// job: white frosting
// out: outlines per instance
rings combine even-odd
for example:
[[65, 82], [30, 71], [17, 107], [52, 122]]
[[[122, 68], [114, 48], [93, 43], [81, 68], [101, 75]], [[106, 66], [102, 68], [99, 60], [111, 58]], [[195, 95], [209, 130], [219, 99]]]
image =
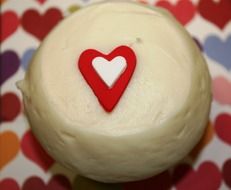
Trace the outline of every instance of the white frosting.
[[[39, 140], [49, 153], [61, 163], [83, 175], [96, 180], [107, 182], [116, 182], [142, 179], [159, 173], [184, 157], [198, 141], [207, 122], [211, 99], [210, 78], [205, 62], [200, 52], [189, 35], [175, 20], [171, 15], [160, 9], [148, 7], [134, 3], [124, 2], [108, 2], [92, 5], [73, 14], [58, 25], [47, 37], [37, 52], [27, 72], [24, 80], [19, 83], [24, 96], [25, 109], [32, 128]], [[135, 71], [126, 90], [114, 110], [110, 114], [104, 111], [91, 89], [87, 84], [77, 67], [77, 62], [80, 55], [86, 49], [95, 49], [105, 54], [109, 53], [120, 45], [126, 45], [132, 48], [137, 57], [137, 63]]]

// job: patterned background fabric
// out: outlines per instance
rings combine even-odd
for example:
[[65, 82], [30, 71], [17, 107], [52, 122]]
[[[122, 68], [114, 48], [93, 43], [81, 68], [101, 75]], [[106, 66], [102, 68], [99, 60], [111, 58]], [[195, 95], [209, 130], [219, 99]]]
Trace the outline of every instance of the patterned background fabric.
[[1, 87], [0, 122], [0, 190], [67, 190], [71, 189], [86, 190], [90, 189], [101, 190], [109, 189], [116, 190], [165, 190], [169, 189], [186, 190], [226, 190], [231, 189], [231, 0], [149, 0], [142, 0], [142, 3], [147, 3], [153, 6], [160, 6], [170, 11], [189, 32], [195, 40], [206, 58], [212, 78], [213, 99], [210, 117], [206, 131], [201, 141], [181, 163], [157, 176], [143, 181], [121, 184], [103, 184], [79, 177], [75, 174], [65, 169], [53, 160], [43, 149], [37, 141], [30, 130], [29, 125], [23, 112], [22, 97], [19, 91], [15, 86], [15, 82], [22, 79], [27, 68], [28, 64], [36, 49], [47, 34], [60, 20], [82, 7], [96, 1], [90, 0], [1, 0], [1, 36], [0, 40], [1, 44], [0, 65], [1, 70], [0, 83]]

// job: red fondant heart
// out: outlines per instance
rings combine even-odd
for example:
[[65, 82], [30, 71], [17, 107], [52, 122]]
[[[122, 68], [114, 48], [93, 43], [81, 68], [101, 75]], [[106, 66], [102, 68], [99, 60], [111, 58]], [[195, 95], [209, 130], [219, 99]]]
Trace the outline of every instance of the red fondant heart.
[[192, 2], [193, 1], [187, 0], [182, 0], [178, 1], [178, 3], [174, 5], [167, 1], [163, 0], [162, 0], [158, 2], [157, 1], [156, 5], [161, 7], [165, 8], [171, 12], [181, 24], [185, 25], [191, 21], [195, 15], [196, 11], [196, 8]]
[[220, 139], [229, 144], [230, 146], [231, 144], [231, 115], [227, 113], [223, 113], [219, 115], [218, 115], [215, 121], [215, 129], [216, 133]]
[[217, 26], [221, 29], [223, 29], [226, 25], [227, 23], [231, 21], [231, 1], [229, 0], [221, 0], [217, 1], [211, 0], [200, 0], [199, 4], [198, 5], [198, 9], [201, 16], [208, 20]]
[[71, 186], [69, 181], [65, 176], [59, 175], [54, 175], [47, 184], [44, 183], [41, 178], [34, 176], [29, 178], [24, 182], [22, 190], [71, 190]]
[[213, 190], [219, 189], [222, 179], [221, 173], [219, 169], [215, 163], [207, 161], [207, 162], [202, 163], [199, 167], [197, 171], [193, 170], [190, 165], [185, 164], [179, 165], [179, 166], [175, 168], [173, 175], [173, 182], [175, 183], [176, 187], [177, 190], [196, 190], [215, 189]]
[[37, 164], [43, 169], [46, 171], [53, 165], [54, 161], [51, 157], [47, 154], [39, 143], [34, 136], [31, 131], [27, 131], [24, 135], [22, 139], [21, 146], [23, 154], [29, 159], [36, 163]]
[[13, 179], [9, 178], [5, 179], [0, 182], [0, 189], [3, 190], [20, 190], [18, 183]]
[[25, 12], [22, 17], [22, 25], [25, 30], [29, 33], [33, 35], [39, 39], [39, 40], [43, 40], [44, 38], [59, 21], [63, 18], [62, 14], [60, 10], [55, 8], [49, 8], [44, 15], [40, 15], [38, 11], [37, 13], [37, 10], [30, 9]]
[[[92, 49], [88, 49], [83, 52], [80, 56], [78, 60], [78, 66], [80, 71], [88, 84], [92, 89], [94, 93], [98, 99], [100, 103], [107, 112], [111, 112], [114, 108], [118, 102], [126, 88], [132, 76], [136, 66], [136, 56], [134, 52], [130, 47], [124, 46], [120, 46], [115, 49], [109, 54], [107, 55], [103, 54], [96, 50]], [[97, 57], [101, 57], [109, 61], [113, 59], [118, 56], [122, 56], [126, 61], [127, 66], [125, 70], [114, 84], [112, 88], [109, 88], [97, 73], [93, 67], [92, 63], [93, 59]]]
[[8, 11], [4, 12], [1, 16], [0, 14], [1, 28], [0, 42], [2, 42], [17, 30], [18, 27], [20, 22], [19, 21], [18, 17], [15, 12], [11, 11]]
[[0, 108], [0, 123], [3, 122], [8, 122], [14, 120], [19, 114], [21, 110], [21, 103], [19, 99], [16, 94], [9, 92], [0, 97], [0, 103], [1, 101]]

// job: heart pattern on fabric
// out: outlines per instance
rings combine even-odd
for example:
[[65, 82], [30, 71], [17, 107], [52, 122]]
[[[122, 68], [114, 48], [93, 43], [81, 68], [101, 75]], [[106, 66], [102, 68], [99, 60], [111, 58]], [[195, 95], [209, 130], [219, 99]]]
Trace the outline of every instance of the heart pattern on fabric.
[[0, 133], [0, 154], [1, 152], [0, 161], [0, 170], [4, 167], [11, 161], [14, 159], [19, 151], [20, 146], [20, 142], [18, 137], [14, 132], [8, 131], [4, 131], [6, 132]]
[[191, 165], [185, 164], [181, 164], [176, 167], [173, 174], [173, 182], [175, 185], [177, 190], [196, 190], [215, 189], [219, 189], [220, 186], [222, 181], [222, 176], [220, 171], [218, 167], [215, 163], [209, 161], [205, 161], [199, 166], [197, 170], [194, 170]]
[[18, 184], [15, 180], [10, 178], [7, 178], [1, 181], [0, 182], [0, 189], [3, 190], [20, 190], [20, 188]]
[[27, 131], [24, 135], [21, 142], [21, 148], [24, 155], [29, 159], [35, 163], [39, 166], [45, 171], [46, 171], [53, 165], [54, 161], [45, 151], [34, 136], [31, 131]]
[[8, 11], [4, 12], [4, 13], [0, 15], [1, 26], [1, 30], [0, 41], [1, 43], [13, 34], [17, 29], [20, 23], [19, 19], [16, 13], [12, 11]]
[[227, 113], [220, 113], [222, 114], [218, 115], [215, 121], [215, 129], [216, 133], [220, 139], [231, 146], [231, 115]]
[[225, 27], [231, 20], [231, 1], [229, 0], [221, 0], [217, 1], [211, 0], [200, 0], [198, 4], [198, 10], [202, 17], [211, 22], [221, 29], [225, 28]]
[[40, 178], [36, 176], [33, 176], [29, 178], [25, 181], [23, 185], [22, 190], [71, 190], [71, 185], [69, 181], [65, 176], [61, 175], [55, 175], [54, 174], [47, 184]]
[[167, 1], [163, 0], [156, 2], [156, 6], [159, 6], [164, 8], [171, 12], [175, 17], [182, 25], [186, 25], [188, 23], [192, 20], [196, 13], [196, 5], [195, 7], [191, 0], [182, 0], [178, 1], [178, 3], [174, 5]]
[[22, 26], [24, 29], [26, 31], [36, 37], [37, 39], [42, 40], [45, 38], [45, 37], [58, 22], [62, 20], [63, 17], [61, 12], [59, 9], [55, 8], [49, 8], [42, 16], [37, 10], [31, 9], [30, 9], [25, 12], [24, 13], [21, 19]]
[[20, 66], [20, 60], [16, 52], [15, 52], [11, 50], [7, 50], [0, 54], [0, 68], [1, 72], [0, 77], [0, 85], [1, 85], [11, 77], [17, 72]]
[[0, 97], [0, 103], [1, 101], [0, 108], [0, 123], [3, 122], [10, 122], [12, 121], [20, 114], [21, 110], [21, 104], [20, 100], [17, 95], [11, 92], [8, 92], [4, 94]]
[[222, 76], [217, 76], [219, 77], [215, 77], [212, 81], [212, 87], [214, 100], [215, 100], [221, 104], [227, 104], [231, 105], [231, 81], [228, 80]]
[[[130, 47], [126, 46], [120, 46], [116, 48], [111, 52], [107, 55], [103, 54], [96, 50], [92, 49], [88, 49], [84, 51], [80, 56], [77, 62], [78, 67], [82, 75], [95, 94], [105, 111], [110, 112], [112, 111], [118, 102], [125, 90], [132, 76], [136, 66], [136, 56], [134, 52]], [[126, 63], [126, 69], [125, 66], [125, 61]], [[106, 80], [107, 82], [103, 81]]]
[[211, 35], [206, 38], [204, 45], [204, 50], [205, 52], [208, 56], [216, 61], [220, 64], [224, 66], [227, 70], [231, 70], [231, 49], [231, 35], [228, 36], [226, 40], [223, 40], [218, 37], [214, 35]]

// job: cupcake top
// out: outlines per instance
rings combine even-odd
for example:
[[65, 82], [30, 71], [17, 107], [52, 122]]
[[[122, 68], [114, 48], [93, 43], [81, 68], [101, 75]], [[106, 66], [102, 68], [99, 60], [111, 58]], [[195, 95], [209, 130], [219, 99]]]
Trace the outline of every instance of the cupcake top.
[[[153, 175], [165, 169], [183, 157], [198, 141], [202, 133], [207, 120], [211, 100], [210, 81], [208, 70], [199, 50], [189, 35], [177, 21], [168, 13], [158, 8], [152, 8], [135, 3], [119, 1], [110, 1], [89, 6], [73, 14], [62, 22], [47, 36], [34, 57], [24, 80], [18, 84], [24, 95], [25, 108], [33, 129], [40, 141], [51, 155], [69, 168], [73, 168], [81, 174], [93, 179], [110, 182], [132, 180], [139, 179]], [[143, 167], [136, 168], [137, 164]], [[143, 157], [137, 158], [141, 153]], [[100, 168], [103, 162], [104, 168]]]
[[[88, 7], [74, 14], [64, 21], [46, 38], [35, 57], [32, 65], [36, 65], [36, 69], [32, 66], [28, 72], [34, 72], [40, 75], [39, 79], [25, 81], [29, 85], [34, 83], [41, 86], [46, 97], [44, 103], [48, 106], [54, 107], [54, 111], [64, 119], [73, 124], [73, 127], [82, 127], [86, 130], [113, 135], [129, 134], [152, 128], [156, 128], [169, 119], [181, 110], [185, 104], [190, 103], [189, 93], [197, 88], [192, 82], [194, 76], [191, 74], [197, 70], [195, 63], [197, 60], [196, 51], [193, 43], [188, 35], [175, 21], [169, 18], [168, 14], [162, 11], [141, 6], [134, 3], [120, 2], [111, 2], [100, 5], [96, 4]], [[89, 49], [94, 49], [104, 54], [109, 54], [116, 48], [123, 45], [129, 47], [134, 51], [137, 61], [136, 67], [130, 81], [121, 98], [111, 113], [107, 113], [100, 104], [92, 90], [83, 77], [78, 67], [78, 59], [83, 51]]]

